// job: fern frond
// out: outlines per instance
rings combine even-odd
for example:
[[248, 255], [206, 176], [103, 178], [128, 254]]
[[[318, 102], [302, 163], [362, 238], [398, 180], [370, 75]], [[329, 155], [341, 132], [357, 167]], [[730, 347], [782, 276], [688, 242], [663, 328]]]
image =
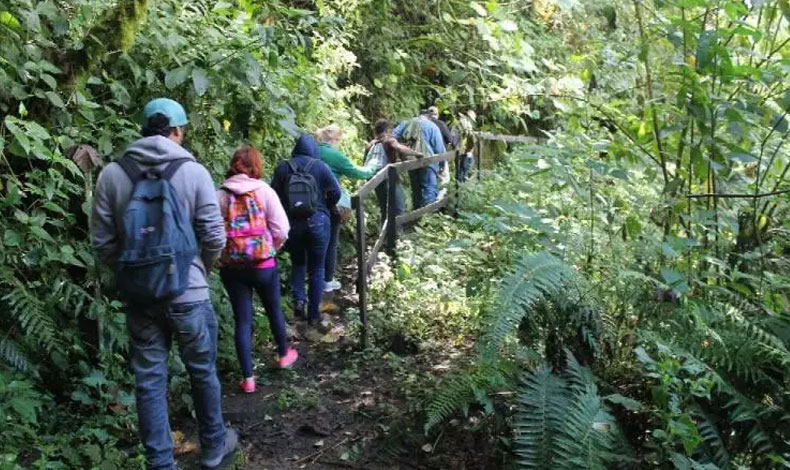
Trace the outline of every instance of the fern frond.
[[557, 457], [557, 464], [555, 468], [559, 470], [608, 470], [614, 447], [612, 428], [616, 425], [613, 418], [608, 412], [597, 392], [597, 387], [593, 384], [588, 384], [586, 390], [575, 397], [567, 411], [558, 437], [555, 442]]
[[581, 365], [576, 358], [570, 351], [566, 349], [566, 368], [565, 373], [570, 387], [574, 392], [579, 393], [585, 391], [588, 386], [595, 383], [595, 377], [589, 369]]
[[36, 375], [35, 367], [31, 363], [24, 354], [20, 352], [17, 344], [9, 338], [0, 338], [0, 359], [7, 363], [11, 367], [21, 372], [28, 372]]
[[718, 467], [727, 468], [730, 462], [730, 456], [725, 443], [721, 436], [718, 428], [710, 414], [699, 408], [695, 413], [695, 417], [698, 419], [697, 428], [706, 445], [710, 450], [710, 454], [714, 462]]
[[475, 402], [481, 403], [485, 408], [487, 413], [493, 412], [493, 404], [488, 396], [490, 392], [503, 388], [508, 384], [508, 379], [504, 369], [497, 364], [483, 361], [478, 363], [473, 370], [462, 370], [452, 376], [442, 385], [440, 390], [433, 398], [427, 407], [427, 417], [424, 429], [426, 433], [438, 424], [461, 412], [467, 416], [470, 405]]
[[518, 401], [518, 413], [515, 422], [515, 440], [519, 467], [526, 469], [563, 470], [606, 470], [614, 467], [616, 463], [633, 460], [620, 454], [628, 446], [616, 446], [623, 435], [615, 420], [599, 395], [594, 376], [585, 367], [581, 366], [572, 354], [568, 353], [568, 368], [562, 377], [552, 374], [549, 368], [545, 365], [527, 373], [521, 386]]
[[499, 309], [494, 309], [487, 320], [483, 336], [484, 346], [489, 354], [495, 354], [501, 347], [507, 336], [515, 330], [523, 319], [533, 311], [537, 305], [543, 302], [549, 297], [560, 292], [571, 282], [576, 278], [576, 272], [566, 264], [546, 251], [522, 256], [515, 263], [514, 271], [503, 279], [498, 300]]
[[7, 294], [2, 298], [7, 304], [11, 315], [18, 323], [25, 334], [27, 340], [33, 341], [48, 351], [52, 350], [58, 343], [59, 328], [46, 310], [44, 304], [34, 292], [19, 283]]
[[547, 366], [543, 365], [525, 376], [520, 391], [518, 402], [519, 411], [514, 424], [518, 448], [516, 452], [519, 456], [519, 462], [520, 468], [529, 469], [544, 469], [550, 467], [553, 459], [553, 442], [562, 421], [562, 417], [568, 401], [565, 380], [553, 374]]

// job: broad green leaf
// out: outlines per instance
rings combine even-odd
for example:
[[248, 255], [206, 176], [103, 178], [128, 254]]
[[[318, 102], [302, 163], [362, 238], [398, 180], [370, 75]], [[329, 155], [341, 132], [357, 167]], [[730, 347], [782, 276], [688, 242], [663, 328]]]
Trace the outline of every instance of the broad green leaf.
[[682, 274], [670, 269], [666, 268], [661, 268], [661, 275], [664, 280], [665, 284], [672, 286], [681, 282], [684, 278]]
[[209, 85], [209, 81], [207, 76], [206, 71], [200, 68], [195, 68], [192, 73], [193, 84], [195, 91], [198, 96], [203, 96], [206, 92]]
[[37, 422], [36, 409], [37, 402], [24, 397], [12, 397], [10, 401], [11, 408], [20, 416], [24, 422], [35, 424]]
[[167, 72], [165, 78], [165, 85], [168, 89], [172, 89], [182, 84], [186, 81], [188, 75], [188, 71], [186, 67], [181, 67], [174, 69]]
[[45, 93], [45, 94], [50, 102], [55, 106], [59, 108], [65, 108], [65, 103], [64, 103], [59, 95], [52, 91], [49, 91]]
[[5, 246], [12, 247], [18, 247], [21, 242], [21, 238], [20, 234], [15, 231], [11, 229], [6, 229], [4, 233], [3, 242]]
[[613, 394], [605, 397], [606, 400], [612, 403], [621, 405], [630, 411], [638, 411], [642, 409], [643, 405], [638, 401], [628, 397], [618, 394]]
[[31, 142], [26, 133], [20, 126], [21, 121], [16, 118], [12, 116], [7, 116], [4, 122], [6, 127], [11, 133], [15, 138], [17, 143], [22, 147], [26, 154], [30, 153], [31, 147]]
[[48, 74], [44, 73], [42, 73], [40, 77], [42, 81], [44, 81], [51, 89], [55, 90], [57, 87], [57, 83], [56, 79], [52, 76]]
[[13, 30], [17, 30], [17, 31], [21, 29], [21, 24], [19, 20], [13, 15], [7, 11], [0, 11], [0, 24], [1, 24]]
[[755, 162], [759, 159], [753, 155], [745, 153], [733, 153], [728, 155], [728, 159], [734, 161], [745, 163], [750, 163]]
[[486, 9], [481, 5], [477, 2], [473, 1], [469, 3], [470, 8], [472, 8], [476, 14], [482, 17], [484, 17], [488, 15], [488, 13]]
[[31, 234], [35, 235], [39, 239], [44, 240], [48, 242], [55, 243], [55, 241], [51, 235], [46, 230], [39, 226], [31, 226], [29, 229]]
[[107, 382], [105, 374], [100, 370], [94, 369], [89, 376], [83, 378], [82, 381], [84, 384], [90, 387], [97, 387], [106, 384]]
[[717, 32], [712, 30], [705, 30], [700, 36], [697, 49], [696, 60], [698, 70], [704, 71], [712, 65], [714, 58], [717, 39]]
[[504, 31], [511, 32], [516, 31], [518, 30], [518, 26], [514, 21], [507, 19], [500, 22], [500, 26]]

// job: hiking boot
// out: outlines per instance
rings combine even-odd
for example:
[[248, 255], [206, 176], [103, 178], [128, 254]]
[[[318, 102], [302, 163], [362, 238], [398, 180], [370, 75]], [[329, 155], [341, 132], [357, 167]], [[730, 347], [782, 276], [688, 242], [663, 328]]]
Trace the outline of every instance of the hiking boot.
[[256, 383], [254, 377], [249, 377], [251, 378], [246, 378], [241, 381], [239, 385], [243, 393], [254, 393], [256, 389]]
[[323, 292], [326, 293], [332, 292], [338, 290], [342, 287], [340, 282], [336, 280], [326, 281], [325, 286]]
[[298, 358], [298, 352], [294, 348], [290, 347], [285, 355], [280, 357], [278, 361], [279, 367], [281, 369], [286, 369], [292, 367], [295, 362]]
[[226, 428], [226, 434], [223, 444], [215, 449], [208, 451], [204, 451], [201, 463], [204, 469], [216, 469], [222, 464], [225, 459], [234, 454], [238, 445], [238, 434], [236, 430], [232, 428]]
[[295, 320], [296, 319], [305, 319], [306, 317], [306, 303], [303, 301], [297, 301], [294, 305], [293, 312]]
[[309, 322], [302, 331], [302, 337], [309, 342], [319, 342], [324, 336], [324, 332], [322, 332], [317, 328], [318, 322]]

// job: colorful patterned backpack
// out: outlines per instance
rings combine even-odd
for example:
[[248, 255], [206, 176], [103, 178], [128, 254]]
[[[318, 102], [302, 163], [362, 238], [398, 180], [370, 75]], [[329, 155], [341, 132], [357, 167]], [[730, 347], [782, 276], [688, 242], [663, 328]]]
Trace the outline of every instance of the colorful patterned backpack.
[[227, 242], [222, 254], [221, 261], [222, 265], [252, 265], [257, 264], [275, 256], [276, 253], [271, 233], [267, 226], [262, 202], [254, 191], [238, 195], [224, 188], [229, 196], [226, 224]]

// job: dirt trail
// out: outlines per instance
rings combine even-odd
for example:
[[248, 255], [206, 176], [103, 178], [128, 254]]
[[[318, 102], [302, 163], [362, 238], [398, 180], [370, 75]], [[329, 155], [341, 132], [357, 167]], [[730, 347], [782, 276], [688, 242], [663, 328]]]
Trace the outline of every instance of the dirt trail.
[[[379, 349], [359, 350], [357, 334], [350, 334], [352, 318], [344, 318], [344, 311], [355, 306], [355, 300], [348, 291], [353, 289], [350, 266], [345, 272], [342, 292], [325, 296], [324, 303], [336, 306], [331, 317], [335, 327], [322, 342], [309, 342], [297, 337], [291, 341], [301, 355], [293, 369], [283, 371], [273, 368], [273, 358], [261, 358], [260, 345], [253, 354], [265, 364], [256, 369], [258, 388], [255, 394], [243, 394], [238, 390], [237, 377], [223, 376], [223, 410], [226, 421], [240, 432], [241, 450], [235, 461], [223, 468], [241, 470], [304, 469], [312, 470], [341, 468], [375, 470], [408, 469], [484, 469], [490, 449], [468, 432], [450, 432], [428, 437], [423, 434], [422, 419], [414, 415], [415, 376], [430, 377], [436, 374], [436, 362], [446, 360], [442, 353], [414, 354], [404, 359], [387, 355]], [[194, 420], [188, 420], [174, 427], [187, 436], [183, 449], [191, 451], [178, 457], [179, 465], [185, 470], [198, 469]], [[257, 344], [267, 344], [267, 338]]]
[[[301, 355], [293, 369], [282, 371], [273, 367], [273, 359], [261, 358], [260, 346], [253, 353], [264, 365], [257, 368], [257, 391], [253, 395], [239, 392], [235, 377], [223, 377], [223, 411], [225, 420], [239, 431], [241, 439], [240, 455], [224, 468], [240, 470], [365, 468], [373, 470], [399, 468], [397, 451], [387, 453], [386, 435], [390, 431], [386, 424], [402, 418], [403, 412], [408, 406], [399, 392], [391, 388], [393, 371], [377, 351], [359, 352], [357, 335], [352, 335], [342, 312], [353, 305], [353, 299], [346, 291], [323, 296], [335, 328], [320, 342], [309, 342], [298, 334], [299, 326], [294, 324], [297, 335], [291, 342]], [[177, 458], [182, 469], [197, 469], [196, 430], [190, 419], [174, 427], [187, 436], [178, 451], [188, 451]], [[346, 277], [343, 290], [354, 289]], [[417, 468], [405, 463], [403, 468]], [[257, 344], [268, 343], [267, 338]]]

